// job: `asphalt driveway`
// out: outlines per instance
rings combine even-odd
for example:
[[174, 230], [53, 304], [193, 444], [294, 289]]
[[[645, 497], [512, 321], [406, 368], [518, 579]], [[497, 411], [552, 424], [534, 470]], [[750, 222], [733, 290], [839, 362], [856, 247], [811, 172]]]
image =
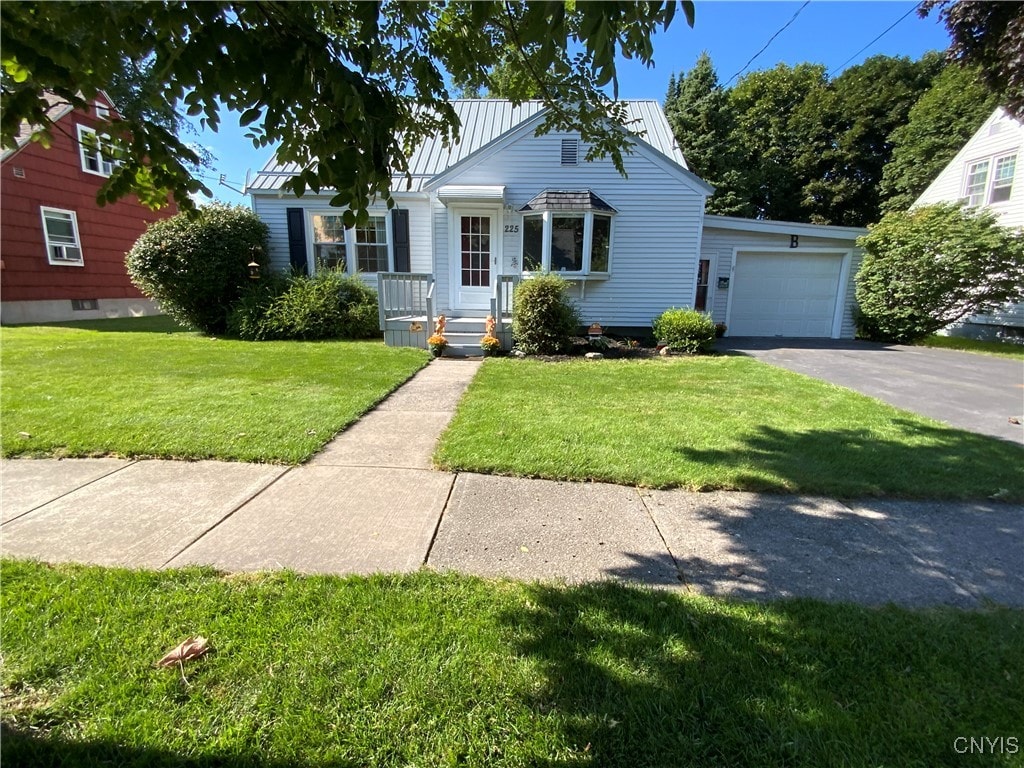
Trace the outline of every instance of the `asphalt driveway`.
[[718, 341], [719, 350], [745, 354], [762, 361], [846, 387], [907, 410], [977, 433], [993, 436], [1024, 445], [1024, 427], [1011, 421], [1024, 422], [1024, 363], [1012, 359], [951, 350], [839, 340], [743, 338], [728, 338]]

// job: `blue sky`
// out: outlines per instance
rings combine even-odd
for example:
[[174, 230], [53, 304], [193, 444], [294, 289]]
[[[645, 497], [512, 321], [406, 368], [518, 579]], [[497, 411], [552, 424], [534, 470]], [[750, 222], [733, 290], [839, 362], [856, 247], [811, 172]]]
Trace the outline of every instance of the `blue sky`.
[[[633, 61], [619, 61], [619, 96], [628, 99], [648, 98], [663, 99], [670, 75], [691, 68], [700, 52], [707, 49], [723, 84], [747, 65], [776, 32], [780, 33], [744, 71], [768, 70], [781, 62], [791, 65], [806, 61], [824, 64], [833, 75], [875, 54], [902, 55], [917, 58], [929, 50], [943, 50], [948, 44], [948, 35], [935, 14], [923, 20], [914, 12], [915, 2], [860, 2], [813, 0], [801, 9], [802, 2], [734, 2], [696, 0], [696, 19], [692, 30], [679, 13], [668, 30], [654, 37], [655, 67], [648, 69]], [[248, 198], [218, 184], [218, 176], [224, 173], [229, 184], [240, 189], [248, 170], [255, 173], [273, 154], [266, 149], [256, 150], [237, 125], [237, 115], [224, 113], [219, 133], [204, 132], [198, 137], [185, 137], [209, 147], [216, 157], [215, 169], [204, 171], [206, 184], [219, 200], [248, 203]]]

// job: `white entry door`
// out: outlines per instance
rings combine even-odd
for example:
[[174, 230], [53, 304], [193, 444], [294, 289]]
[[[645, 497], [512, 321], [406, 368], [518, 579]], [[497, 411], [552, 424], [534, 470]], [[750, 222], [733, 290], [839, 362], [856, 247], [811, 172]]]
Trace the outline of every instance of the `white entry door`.
[[463, 210], [455, 212], [453, 247], [451, 255], [453, 289], [453, 309], [484, 310], [489, 309], [492, 292], [492, 281], [496, 272], [498, 240], [497, 233], [497, 215], [492, 212]]

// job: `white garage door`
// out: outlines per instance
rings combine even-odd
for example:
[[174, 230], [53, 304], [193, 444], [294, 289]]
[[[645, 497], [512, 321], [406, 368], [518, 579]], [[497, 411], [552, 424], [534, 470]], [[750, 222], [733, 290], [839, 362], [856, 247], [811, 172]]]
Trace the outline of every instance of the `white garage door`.
[[842, 262], [842, 254], [772, 253], [739, 253], [737, 257], [728, 329], [729, 336], [786, 337], [831, 337], [839, 287]]

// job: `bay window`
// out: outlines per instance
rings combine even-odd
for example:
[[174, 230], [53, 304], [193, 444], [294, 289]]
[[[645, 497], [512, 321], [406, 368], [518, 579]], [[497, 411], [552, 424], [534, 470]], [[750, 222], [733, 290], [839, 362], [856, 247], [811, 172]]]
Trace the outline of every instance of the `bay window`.
[[612, 220], [610, 215], [592, 211], [567, 212], [559, 210], [525, 214], [523, 218], [523, 247], [522, 258], [523, 270], [527, 272], [544, 271], [570, 275], [608, 274], [610, 268]]

